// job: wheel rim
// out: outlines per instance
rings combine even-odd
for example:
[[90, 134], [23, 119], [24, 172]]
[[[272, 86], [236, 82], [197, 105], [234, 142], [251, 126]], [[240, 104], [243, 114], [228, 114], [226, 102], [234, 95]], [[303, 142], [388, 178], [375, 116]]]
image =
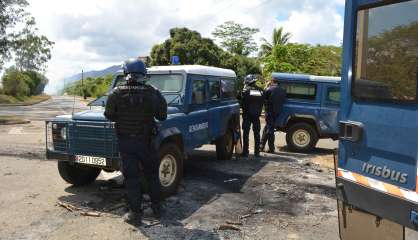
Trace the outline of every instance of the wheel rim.
[[302, 148], [308, 146], [311, 140], [311, 136], [310, 136], [309, 132], [303, 129], [299, 129], [293, 133], [292, 138], [294, 144], [298, 147]]
[[177, 167], [176, 160], [174, 156], [170, 154], [166, 154], [162, 159], [159, 168], [159, 176], [161, 185], [165, 187], [172, 185], [176, 178], [177, 172]]

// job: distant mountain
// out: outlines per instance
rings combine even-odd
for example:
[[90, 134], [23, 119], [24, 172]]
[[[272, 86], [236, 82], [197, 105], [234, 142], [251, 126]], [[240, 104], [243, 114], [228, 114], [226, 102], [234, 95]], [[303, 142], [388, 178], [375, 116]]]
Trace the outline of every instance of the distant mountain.
[[[84, 72], [84, 78], [92, 77], [93, 78], [109, 75], [107, 74], [115, 74], [119, 69], [120, 71], [121, 67], [120, 65], [115, 65], [102, 70], [100, 70]], [[72, 83], [81, 79], [82, 75], [81, 73], [65, 78], [64, 80], [66, 84], [68, 84]]]

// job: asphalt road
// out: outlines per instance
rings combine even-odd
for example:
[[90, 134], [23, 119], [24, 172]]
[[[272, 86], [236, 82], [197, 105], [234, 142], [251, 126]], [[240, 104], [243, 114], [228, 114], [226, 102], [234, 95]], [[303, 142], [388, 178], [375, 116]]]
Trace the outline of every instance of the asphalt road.
[[73, 107], [75, 112], [79, 111], [83, 109], [87, 109], [85, 102], [81, 101], [81, 98], [77, 97], [75, 98], [71, 96], [52, 96], [50, 100], [45, 101], [41, 103], [29, 106], [0, 106], [0, 116], [16, 116], [24, 118], [30, 120], [38, 120], [40, 121], [60, 115], [71, 114], [73, 111]]

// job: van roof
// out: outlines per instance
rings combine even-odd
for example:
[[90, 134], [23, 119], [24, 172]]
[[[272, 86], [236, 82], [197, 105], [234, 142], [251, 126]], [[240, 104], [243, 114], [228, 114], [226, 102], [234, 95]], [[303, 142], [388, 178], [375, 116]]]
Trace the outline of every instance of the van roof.
[[285, 80], [304, 81], [308, 81], [325, 82], [329, 82], [338, 83], [341, 81], [341, 77], [323, 76], [319, 76], [303, 74], [285, 73], [281, 73], [276, 72], [272, 73], [272, 78], [280, 81], [281, 80]]
[[207, 66], [197, 65], [171, 65], [169, 66], [154, 66], [147, 69], [148, 74], [149, 73], [165, 73], [174, 72], [192, 74], [211, 76], [228, 77], [235, 78], [236, 76], [235, 72], [231, 70], [227, 69], [220, 68]]

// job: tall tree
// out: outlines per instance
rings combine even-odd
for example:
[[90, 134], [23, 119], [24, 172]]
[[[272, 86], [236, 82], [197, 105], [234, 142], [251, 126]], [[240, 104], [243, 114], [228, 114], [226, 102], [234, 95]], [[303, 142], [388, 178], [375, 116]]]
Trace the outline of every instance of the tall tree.
[[236, 23], [232, 21], [228, 21], [223, 24], [217, 26], [212, 34], [215, 38], [219, 39], [222, 47], [223, 47], [228, 51], [233, 54], [247, 56], [251, 53], [257, 51], [257, 45], [254, 39], [254, 34], [258, 33], [259, 29], [255, 28], [245, 27], [243, 25]]
[[35, 19], [31, 16], [26, 22], [25, 28], [20, 32], [14, 35], [14, 40], [13, 45], [15, 52], [15, 58], [16, 66], [21, 70], [44, 70], [45, 64], [51, 57], [51, 49], [54, 43], [46, 37], [42, 35], [38, 36], [36, 33], [38, 29], [36, 28], [35, 24]]
[[220, 66], [221, 64], [220, 55], [222, 54], [222, 50], [210, 39], [201, 37], [200, 33], [184, 28], [174, 28], [170, 30], [170, 38], [165, 41], [161, 44], [154, 45], [151, 51], [152, 65], [168, 65], [172, 56], [179, 56], [180, 60], [180, 64], [196, 64], [214, 66]]
[[15, 27], [17, 23], [22, 22], [27, 15], [24, 9], [29, 3], [25, 0], [1, 0], [0, 3], [0, 70], [2, 69], [5, 62], [10, 59], [11, 55], [11, 51], [13, 40], [11, 32], [11, 29]]
[[267, 76], [274, 72], [306, 73], [316, 75], [324, 75], [339, 76], [341, 72], [340, 68], [341, 66], [341, 55], [342, 51], [341, 47], [331, 46], [320, 46], [322, 45], [313, 46], [306, 44], [289, 43], [285, 45], [278, 45], [274, 46], [271, 54], [262, 59], [264, 67], [263, 70], [263, 74]]
[[283, 27], [279, 27], [279, 28], [273, 30], [272, 39], [271, 43], [264, 38], [261, 39], [263, 42], [260, 47], [260, 51], [259, 56], [261, 57], [265, 57], [271, 54], [272, 51], [274, 46], [279, 45], [284, 45], [288, 43], [292, 35], [288, 32], [284, 32]]

